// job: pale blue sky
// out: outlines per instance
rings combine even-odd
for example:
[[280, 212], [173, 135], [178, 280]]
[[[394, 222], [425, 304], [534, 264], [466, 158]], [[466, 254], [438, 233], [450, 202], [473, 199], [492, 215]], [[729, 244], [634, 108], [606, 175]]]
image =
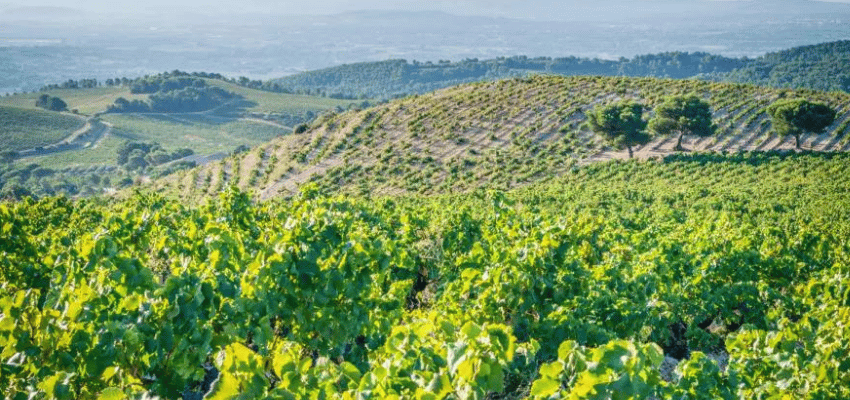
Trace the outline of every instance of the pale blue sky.
[[[113, 0], [64, 1], [60, 0], [0, 0], [0, 12], [20, 7], [62, 7], [80, 9], [88, 12], [101, 11], [122, 15], [155, 14], [165, 11], [182, 10], [220, 14], [235, 13], [268, 12], [279, 14], [333, 14], [347, 11], [373, 9], [399, 9], [412, 11], [435, 10], [465, 15], [482, 15], [541, 19], [557, 17], [568, 9], [575, 9], [578, 14], [599, 12], [628, 15], [637, 12], [674, 12], [681, 7], [692, 7], [701, 3], [703, 7], [723, 8], [730, 7], [731, 2], [752, 7], [756, 4], [765, 3], [780, 4], [803, 3], [808, 0], [628, 0], [599, 0], [595, 1], [571, 0], [529, 0], [525, 1], [483, 0], [298, 0]], [[814, 0], [841, 3], [850, 3], [850, 0]], [[726, 3], [720, 7], [719, 1]]]

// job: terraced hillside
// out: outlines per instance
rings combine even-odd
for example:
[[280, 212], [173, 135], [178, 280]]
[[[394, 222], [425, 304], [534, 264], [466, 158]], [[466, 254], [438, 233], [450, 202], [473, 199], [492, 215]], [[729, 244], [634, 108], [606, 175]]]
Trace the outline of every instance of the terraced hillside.
[[[696, 93], [712, 105], [714, 118], [719, 128], [716, 136], [697, 140], [685, 137], [685, 150], [721, 151], [794, 149], [793, 138], [782, 139], [773, 134], [766, 107], [779, 98], [800, 96], [827, 103], [838, 111], [837, 121], [822, 134], [803, 137], [803, 149], [822, 151], [844, 151], [850, 149], [846, 134], [850, 123], [850, 96], [839, 92], [789, 91], [745, 85], [645, 78], [574, 77], [534, 77], [464, 85], [395, 101], [371, 109], [322, 117], [305, 133], [282, 137], [237, 156], [155, 182], [157, 188], [190, 197], [198, 197], [217, 192], [232, 185], [253, 190], [262, 198], [293, 194], [304, 182], [315, 181], [323, 190], [372, 194], [428, 193], [462, 191], [484, 186], [507, 189], [560, 175], [579, 164], [598, 160], [627, 157], [625, 152], [609, 151], [599, 138], [584, 127], [585, 113], [597, 105], [632, 98], [652, 108], [666, 95]], [[635, 152], [640, 158], [670, 154], [676, 143], [673, 137], [658, 137]]]

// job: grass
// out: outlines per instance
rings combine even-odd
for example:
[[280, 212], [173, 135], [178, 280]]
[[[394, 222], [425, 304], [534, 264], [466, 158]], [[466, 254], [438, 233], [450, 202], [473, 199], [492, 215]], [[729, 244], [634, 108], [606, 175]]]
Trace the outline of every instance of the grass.
[[120, 137], [110, 136], [101, 141], [97, 148], [88, 148], [75, 151], [56, 153], [38, 157], [33, 157], [16, 160], [15, 163], [19, 165], [26, 165], [34, 163], [38, 164], [43, 167], [60, 170], [67, 168], [85, 166], [108, 165], [116, 165], [117, 149], [126, 141]]
[[81, 119], [71, 116], [39, 109], [26, 109], [14, 107], [0, 106], [0, 150], [20, 150], [57, 142], [64, 138], [84, 124]]
[[272, 126], [237, 120], [218, 124], [196, 121], [189, 123], [167, 118], [136, 115], [106, 114], [101, 120], [113, 124], [112, 132], [98, 144], [97, 148], [91, 148], [23, 159], [15, 162], [24, 164], [37, 163], [47, 168], [62, 169], [70, 166], [93, 165], [115, 165], [117, 150], [126, 141], [158, 142], [167, 150], [171, 151], [181, 148], [190, 148], [198, 154], [210, 154], [220, 152], [228, 153], [241, 145], [254, 146], [267, 142], [277, 136], [288, 134], [287, 130]]
[[228, 152], [240, 145], [246, 145], [251, 146], [266, 142], [277, 136], [288, 134], [287, 130], [268, 125], [260, 124], [237, 120], [218, 124], [207, 122], [200, 119], [188, 122], [182, 119], [171, 119], [167, 116], [156, 117], [133, 115], [110, 114], [103, 117], [103, 120], [114, 125], [115, 136], [128, 140], [157, 142], [167, 149], [174, 149], [184, 147], [192, 148], [196, 153], [206, 154], [222, 151]]
[[219, 87], [242, 96], [246, 100], [257, 104], [245, 110], [252, 112], [292, 114], [290, 113], [303, 113], [309, 111], [317, 112], [332, 109], [338, 106], [345, 108], [352, 103], [359, 103], [363, 101], [342, 100], [313, 96], [269, 92], [248, 88], [227, 82], [207, 79], [208, 83]]
[[0, 98], [0, 106], [10, 106], [24, 108], [35, 109], [35, 102], [38, 97], [46, 93], [60, 98], [67, 103], [69, 110], [77, 109], [80, 114], [89, 115], [99, 112], [105, 111], [109, 105], [113, 104], [118, 97], [123, 97], [129, 100], [139, 99], [143, 100], [147, 98], [147, 95], [137, 95], [131, 94], [129, 88], [115, 87], [100, 87], [88, 89], [59, 89], [42, 92], [33, 93], [17, 94]]
[[[17, 160], [16, 165], [38, 164], [44, 167], [59, 170], [90, 166], [115, 165], [116, 151], [127, 140], [160, 143], [165, 149], [190, 148], [197, 154], [229, 153], [240, 145], [255, 146], [292, 131], [286, 128], [306, 120], [310, 113], [317, 115], [327, 110], [339, 107], [347, 108], [352, 101], [309, 96], [274, 93], [247, 88], [219, 80], [207, 79], [207, 83], [241, 95], [244, 100], [234, 109], [223, 109], [210, 113], [148, 114], [104, 114], [101, 119], [115, 126], [110, 135], [100, 141], [97, 147]], [[57, 89], [44, 92], [17, 94], [0, 98], [0, 150], [30, 148], [59, 141], [83, 125], [81, 118], [45, 111], [35, 107], [36, 98], [46, 93], [62, 98], [71, 110], [75, 110], [82, 115], [92, 115], [103, 112], [118, 98], [146, 100], [148, 95], [131, 94], [129, 87], [99, 87], [88, 89]], [[246, 112], [272, 114], [276, 120], [265, 123], [240, 119]]]
[[[240, 95], [253, 105], [245, 109], [251, 112], [289, 114], [295, 113], [318, 112], [334, 108], [338, 106], [346, 108], [352, 103], [357, 103], [361, 101], [342, 100], [313, 96], [277, 93], [248, 88], [227, 82], [213, 79], [204, 79], [212, 86], [217, 86]], [[146, 100], [148, 95], [130, 93], [129, 87], [99, 87], [88, 89], [57, 89], [43, 92], [16, 94], [10, 96], [0, 97], [0, 106], [7, 106], [31, 109], [35, 109], [35, 101], [41, 95], [45, 93], [62, 98], [68, 105], [69, 110], [77, 109], [81, 114], [89, 115], [105, 111], [119, 96], [131, 100], [137, 99]]]

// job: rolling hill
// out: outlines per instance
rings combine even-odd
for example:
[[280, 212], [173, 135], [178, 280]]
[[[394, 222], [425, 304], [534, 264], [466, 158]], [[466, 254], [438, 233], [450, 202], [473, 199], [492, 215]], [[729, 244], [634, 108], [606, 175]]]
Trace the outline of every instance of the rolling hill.
[[409, 62], [403, 59], [347, 64], [329, 68], [301, 73], [265, 82], [265, 88], [295, 92], [320, 93], [330, 97], [353, 98], [366, 97], [387, 99], [413, 94], [422, 94], [435, 90], [464, 83], [524, 76], [531, 74], [549, 74], [566, 76], [587, 75], [612, 76], [642, 76], [668, 78], [690, 78], [699, 75], [728, 72], [748, 63], [744, 60], [703, 53], [669, 52], [637, 56], [631, 59], [608, 60], [573, 57], [556, 58], [516, 56], [485, 60], [469, 59], [453, 62], [447, 60], [436, 62]]
[[52, 96], [57, 96], [67, 103], [69, 110], [76, 110], [83, 115], [92, 115], [106, 110], [109, 105], [113, 104], [115, 99], [122, 97], [132, 100], [139, 99], [143, 99], [146, 95], [133, 95], [130, 91], [128, 87], [97, 87], [95, 88], [62, 89], [46, 90], [30, 93], [17, 93], [10, 96], [0, 97], [0, 105], [22, 108], [35, 109], [35, 102], [37, 98], [43, 94], [48, 94]]
[[58, 141], [84, 125], [82, 119], [74, 116], [33, 108], [23, 108], [4, 106], [0, 105], [0, 150], [11, 150], [15, 151], [48, 144]]
[[826, 91], [837, 90], [850, 92], [850, 40], [798, 47], [778, 52], [770, 53], [752, 60], [745, 65], [727, 73], [719, 74], [720, 78], [725, 81], [748, 83], [774, 87], [793, 88], [807, 88]]
[[[200, 78], [209, 87], [232, 93], [233, 99], [210, 110], [187, 112], [142, 112], [104, 113], [119, 97], [131, 101], [148, 101], [149, 94], [132, 93], [130, 84], [87, 88], [68, 88], [52, 87], [45, 91], [0, 97], [0, 151], [15, 151], [16, 160], [10, 164], [0, 164], [0, 192], [43, 194], [65, 193], [70, 195], [91, 194], [122, 187], [149, 176], [160, 176], [181, 168], [221, 158], [237, 150], [266, 143], [273, 138], [290, 133], [295, 126], [312, 121], [316, 116], [328, 110], [341, 111], [363, 103], [304, 95], [276, 93], [248, 88], [221, 79]], [[193, 154], [181, 164], [166, 162], [172, 157], [161, 157], [143, 170], [126, 170], [116, 163], [117, 153], [126, 142], [155, 143], [164, 154]], [[46, 112], [35, 107], [35, 100], [43, 94], [61, 97], [77, 115]]]
[[537, 74], [550, 74], [567, 76], [586, 75], [674, 78], [697, 78], [709, 80], [756, 84], [775, 87], [850, 91], [850, 41], [839, 41], [792, 48], [755, 58], [733, 58], [702, 52], [672, 52], [634, 56], [630, 59], [608, 60], [574, 57], [553, 58], [516, 56], [485, 60], [471, 59], [456, 61], [423, 62], [400, 60], [347, 64], [319, 70], [305, 72], [265, 82], [265, 88], [297, 92], [322, 93], [328, 96], [356, 98], [362, 96], [374, 98], [389, 98], [413, 94], [420, 94], [463, 83]]
[[[302, 184], [313, 181], [324, 191], [360, 194], [442, 193], [472, 190], [481, 187], [507, 189], [545, 180], [567, 173], [580, 164], [613, 158], [626, 158], [625, 152], [608, 150], [598, 137], [584, 127], [585, 113], [597, 105], [621, 99], [635, 99], [653, 108], [665, 95], [695, 93], [710, 103], [719, 128], [717, 136], [696, 140], [686, 137], [685, 148], [705, 152], [763, 151], [794, 149], [793, 139], [778, 138], [772, 131], [765, 107], [781, 97], [804, 97], [828, 103], [839, 112], [836, 121], [824, 134], [804, 136], [802, 149], [821, 151], [850, 150], [846, 134], [850, 123], [850, 95], [838, 92], [796, 91], [703, 81], [642, 78], [537, 76], [533, 77], [461, 85], [421, 96], [412, 96], [365, 110], [323, 116], [307, 132], [282, 137], [244, 153], [195, 169], [179, 173], [154, 183], [158, 189], [189, 197], [202, 197], [232, 186], [252, 190], [262, 198], [294, 194]], [[660, 137], [635, 151], [638, 157], [649, 158], [673, 153], [674, 138]]]

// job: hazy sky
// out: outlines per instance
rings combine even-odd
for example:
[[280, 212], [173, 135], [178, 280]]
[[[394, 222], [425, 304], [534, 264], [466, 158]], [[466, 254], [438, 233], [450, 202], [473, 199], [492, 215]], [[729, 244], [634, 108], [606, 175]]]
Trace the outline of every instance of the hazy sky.
[[[166, 11], [189, 11], [216, 14], [264, 12], [279, 14], [333, 14], [347, 11], [377, 9], [407, 10], [412, 11], [435, 10], [464, 15], [481, 15], [541, 19], [557, 19], [569, 9], [576, 9], [578, 13], [591, 13], [597, 8], [609, 13], [628, 15], [636, 12], [676, 12], [677, 8], [702, 3], [708, 7], [729, 7], [731, 2], [746, 3], [751, 7], [761, 3], [783, 4], [798, 3], [805, 0], [633, 0], [599, 0], [595, 1], [571, 0], [529, 0], [525, 1], [485, 0], [287, 0], [118, 0], [92, 0], [73, 2], [58, 0], [0, 0], [0, 10], [12, 10], [18, 7], [61, 7], [123, 15], [156, 14]], [[850, 0], [818, 0], [845, 3], [850, 3]]]
[[[85, 0], [0, 0], [0, 93], [35, 89], [45, 84], [90, 77], [136, 76], [168, 70], [206, 71], [264, 79], [346, 63], [392, 59], [430, 61], [522, 55], [559, 57], [570, 56], [610, 59], [669, 51], [703, 51], [735, 57], [753, 57], [796, 46], [850, 39], [850, 0], [832, 2], [809, 0], [450, 0]], [[380, 12], [337, 14], [365, 10], [438, 11], [453, 14]]]

